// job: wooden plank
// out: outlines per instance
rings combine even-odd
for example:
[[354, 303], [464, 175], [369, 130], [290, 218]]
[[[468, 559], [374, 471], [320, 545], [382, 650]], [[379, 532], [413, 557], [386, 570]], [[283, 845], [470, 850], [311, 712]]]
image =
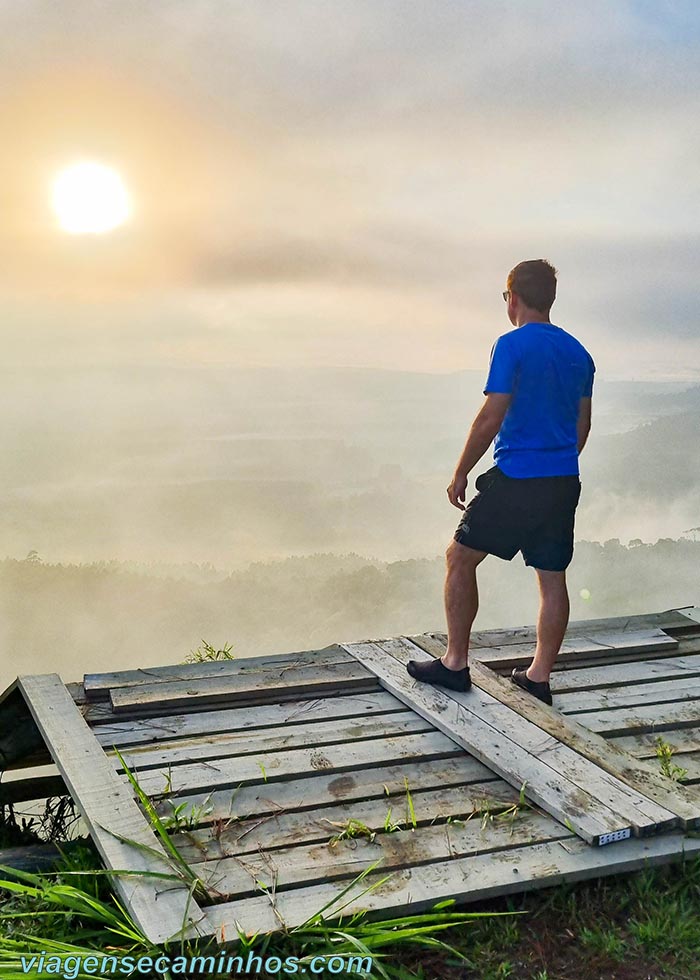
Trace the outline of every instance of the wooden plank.
[[460, 903], [481, 901], [506, 894], [639, 870], [643, 868], [677, 861], [700, 852], [700, 840], [687, 837], [680, 830], [653, 838], [624, 840], [612, 848], [592, 848], [580, 839], [553, 841], [441, 862], [390, 873], [389, 880], [368, 892], [368, 887], [388, 876], [378, 870], [367, 875], [364, 880], [341, 895], [348, 885], [344, 882], [313, 885], [281, 892], [272, 903], [270, 897], [263, 895], [240, 902], [226, 902], [206, 909], [206, 921], [209, 932], [221, 941], [237, 935], [238, 926], [244, 934], [266, 933], [301, 925], [328, 903], [322, 918], [331, 920], [365, 911], [386, 917], [405, 913], [418, 914], [432, 909], [438, 902], [453, 898]]
[[436, 730], [425, 733], [374, 739], [362, 742], [337, 744], [315, 748], [261, 753], [250, 756], [174, 766], [160, 770], [137, 771], [140, 785], [148, 795], [180, 794], [257, 782], [262, 778], [266, 782], [314, 773], [323, 770], [332, 770], [339, 773], [424, 757], [445, 758], [463, 751], [451, 739]]
[[274, 700], [280, 693], [297, 697], [313, 695], [318, 696], [372, 690], [376, 680], [358, 664], [349, 663], [307, 668], [290, 667], [249, 676], [243, 675], [232, 677], [207, 678], [190, 681], [159, 682], [128, 688], [117, 688], [110, 692], [111, 709], [116, 713], [145, 709], [162, 711], [175, 707], [189, 707], [196, 704], [212, 704], [223, 700], [243, 702], [262, 693], [270, 700]]
[[[570, 621], [566, 631], [566, 639], [578, 637], [600, 632], [637, 632], [651, 629], [672, 630], [686, 630], [689, 624], [689, 617], [682, 614], [681, 610], [673, 609], [657, 613], [650, 613]], [[533, 642], [536, 638], [536, 628], [533, 624], [515, 627], [486, 630], [473, 630], [471, 636], [471, 647], [498, 647], [513, 643]], [[388, 638], [372, 639], [371, 642], [379, 642]], [[692, 610], [693, 607], [684, 607]]]
[[[217, 859], [300, 844], [326, 843], [344, 827], [350, 817], [374, 832], [384, 831], [387, 823], [405, 829], [431, 825], [435, 823], [479, 816], [476, 821], [481, 827], [483, 813], [489, 827], [488, 811], [498, 813], [518, 803], [520, 795], [503, 780], [493, 777], [487, 781], [428, 789], [410, 788], [411, 811], [405, 789], [396, 794], [383, 794], [376, 797], [298, 811], [281, 810], [262, 818], [258, 816], [234, 821], [222, 830], [219, 825], [172, 833], [173, 841], [184, 858], [193, 863]], [[563, 829], [556, 823], [557, 831]]]
[[687, 753], [677, 753], [672, 756], [672, 764], [686, 770], [686, 774], [682, 778], [682, 784], [685, 788], [697, 790], [697, 784], [700, 779], [700, 755], [696, 752], [691, 752]]
[[583, 726], [608, 738], [615, 736], [642, 733], [663, 733], [669, 730], [686, 727], [697, 727], [700, 723], [700, 703], [693, 701], [680, 703], [672, 702], [668, 704], [640, 706], [606, 711], [575, 713], [566, 716], [579, 721]]
[[547, 815], [531, 811], [521, 812], [511, 823], [495, 822], [484, 829], [478, 820], [422, 827], [390, 833], [379, 832], [371, 843], [362, 839], [340, 841], [333, 845], [326, 842], [285, 847], [194, 864], [192, 869], [219, 896], [240, 901], [260, 894], [259, 881], [274, 887], [276, 893], [304, 886], [353, 879], [378, 860], [383, 871], [405, 869], [411, 872], [425, 865], [516, 848], [523, 845], [575, 838], [572, 834]]
[[66, 682], [65, 685], [67, 691], [68, 691], [76, 705], [81, 705], [86, 702], [86, 698], [82, 682]]
[[[517, 703], [535, 704], [534, 712], [529, 713], [527, 708], [514, 710], [514, 686], [480, 664], [473, 667], [485, 683], [472, 688], [468, 701], [480, 718], [517, 741], [519, 746], [533, 754], [544, 758], [548, 765], [577, 786], [587, 791], [612, 811], [630, 822], [635, 834], [643, 835], [667, 830], [679, 825], [679, 818], [671, 809], [651, 799], [648, 793], [600, 765], [598, 754], [578, 751], [565, 736], [570, 734], [571, 725], [563, 732], [557, 722], [549, 722], [545, 728], [541, 723], [545, 716], [556, 720], [558, 713], [523, 693]], [[403, 638], [398, 638], [383, 646], [404, 665], [417, 654], [418, 646]], [[652, 778], [647, 774], [644, 782], [656, 791], [663, 792], [664, 787], [658, 788], [656, 774]], [[583, 729], [580, 735], [580, 745], [590, 747]], [[700, 821], [700, 809], [697, 802], [692, 812]], [[630, 758], [628, 763], [638, 768], [634, 759]], [[426, 657], [421, 648], [419, 656]], [[675, 792], [671, 798], [676, 802]]]
[[686, 656], [672, 656], [641, 661], [634, 661], [581, 668], [573, 668], [563, 671], [553, 671], [550, 678], [550, 684], [553, 695], [557, 695], [577, 691], [612, 688], [624, 685], [644, 685], [664, 680], [700, 677], [700, 654], [690, 654]]
[[[649, 653], [660, 651], [678, 651], [678, 641], [657, 628], [640, 631], [599, 632], [588, 635], [566, 636], [557, 659], [557, 665], [560, 669], [568, 664], [574, 664], [585, 659], [591, 659], [595, 662], [600, 658], [622, 661], [642, 651]], [[529, 664], [533, 658], [535, 639], [534, 633], [525, 643], [481, 646], [470, 642], [470, 660], [485, 664], [494, 670], [510, 670], [514, 666]], [[446, 634], [437, 632], [422, 635], [434, 638], [446, 644]], [[407, 637], [418, 641], [420, 637]]]
[[568, 625], [567, 632], [586, 632], [602, 630], [627, 631], [636, 631], [656, 627], [666, 631], [684, 630], [687, 626], [687, 619], [683, 617], [679, 609], [674, 608], [656, 613], [633, 614], [628, 616], [607, 617], [600, 619], [572, 620]]
[[[18, 687], [27, 702], [33, 717], [107, 867], [123, 871], [167, 873], [173, 874], [173, 870], [155, 835], [132, 796], [128, 783], [117, 776], [80, 714], [57, 674], [23, 675], [18, 678]], [[117, 874], [114, 879], [117, 891], [128, 910], [151, 941], [164, 942], [189, 924], [197, 931], [196, 922], [202, 914], [196, 903], [190, 899], [188, 887], [180, 881], [137, 876], [121, 876]], [[160, 859], [118, 839], [112, 833], [149, 847], [162, 854]]]
[[[471, 662], [470, 671], [473, 685], [513, 709], [540, 729], [581, 755], [649, 801], [653, 801], [659, 809], [655, 814], [660, 829], [670, 829], [674, 821], [669, 822], [670, 814], [675, 815], [685, 829], [700, 827], [700, 795], [686, 790], [661, 774], [658, 767], [642, 762], [575, 721], [530, 696], [508, 680], [501, 678], [482, 664]], [[446, 648], [435, 641], [425, 641], [426, 652], [434, 656], [442, 656]], [[645, 803], [642, 809], [651, 816], [656, 812]]]
[[266, 656], [170, 665], [111, 672], [84, 674], [83, 686], [85, 694], [90, 699], [106, 698], [111, 690], [169, 681], [187, 681], [216, 677], [233, 677], [279, 671], [292, 667], [310, 667], [351, 662], [348, 654], [337, 645], [337, 643], [323, 649], [288, 653]]
[[[473, 691], [463, 694], [416, 682], [407, 674], [404, 663], [395, 658], [396, 650], [392, 646], [391, 655], [386, 651], [389, 641], [384, 641], [383, 647], [370, 643], [346, 644], [345, 648], [378, 676], [384, 686], [517, 789], [525, 782], [527, 796], [561, 822], [566, 823], [589, 843], [599, 845], [622, 839], [630, 835], [633, 825], [631, 821], [622, 817], [585, 788], [586, 778], [593, 779], [595, 767], [572, 751], [567, 750], [568, 771], [554, 740], [507, 708], [504, 721], [485, 720], [484, 707], [505, 707], [484, 693], [477, 702]], [[411, 643], [414, 659], [429, 659], [429, 655]], [[572, 779], [572, 774], [584, 784], [580, 785]], [[648, 823], [643, 817], [640, 825]], [[546, 754], [546, 762], [540, 756]], [[524, 739], [528, 747], [521, 744]]]
[[[81, 713], [91, 727], [107, 724], [124, 723], [154, 717], [165, 711], [170, 718], [182, 714], [190, 714], [204, 713], [228, 707], [262, 707], [272, 704], [284, 704], [302, 699], [314, 700], [318, 697], [329, 698], [344, 696], [348, 693], [348, 688], [339, 683], [335, 686], [331, 686], [324, 692], [310, 691], [299, 693], [293, 689], [281, 689], [272, 695], [265, 691], [239, 699], [222, 698], [209, 702], [186, 701], [180, 705], [154, 706], [146, 705], [134, 710], [128, 709], [114, 714], [108, 701], [91, 702], [81, 707]], [[360, 694], [365, 693], [376, 693], [376, 689], [369, 687], [365, 690], [362, 685], [349, 685], [349, 691]]]
[[[560, 676], [574, 669], [591, 668], [606, 666], [621, 666], [631, 662], [636, 664], [659, 659], [664, 656], [671, 658], [676, 656], [681, 648], [679, 643], [679, 648], [670, 650], [665, 654], [655, 650], [647, 651], [637, 650], [630, 658], [609, 657], [600, 655], [595, 657], [584, 657], [566, 661], [560, 664], [555, 663], [552, 676]], [[509, 676], [511, 670], [498, 668], [497, 672], [504, 676]], [[523, 662], [523, 666], [528, 666], [532, 659]]]
[[253, 732], [267, 729], [288, 730], [307, 722], [324, 719], [330, 723], [351, 718], [357, 719], [406, 711], [405, 704], [385, 691], [298, 700], [247, 707], [203, 710], [189, 714], [158, 716], [95, 725], [93, 733], [101, 745], [118, 747], [159, 742], [163, 740], [227, 732]]
[[700, 626], [700, 607], [696, 606], [680, 608], [677, 612], [692, 623]]
[[410, 710], [405, 710], [386, 717], [351, 719], [330, 722], [326, 721], [292, 726], [289, 730], [269, 729], [253, 732], [237, 732], [161, 742], [155, 745], [123, 750], [122, 755], [129, 768], [136, 767], [139, 771], [200, 760], [217, 760], [278, 751], [329, 745], [353, 741], [357, 742], [373, 738], [433, 731], [433, 726]]
[[456, 786], [465, 787], [465, 794], [472, 783], [490, 781], [501, 785], [501, 780], [483, 764], [463, 751], [446, 759], [424, 759], [391, 765], [380, 764], [356, 773], [327, 771], [308, 776], [264, 783], [261, 772], [258, 782], [210, 792], [196, 792], [153, 801], [157, 811], [163, 818], [172, 813], [173, 807], [184, 804], [186, 815], [191, 816], [196, 810], [198, 823], [224, 822], [266, 817], [293, 811], [307, 812], [325, 806], [381, 798], [405, 794], [407, 785], [411, 792]]
[[662, 733], [644, 733], [632, 735], [615, 736], [606, 740], [639, 759], [657, 759], [656, 739], [660, 738], [676, 752], [691, 752], [700, 751], [700, 727], [667, 731]]
[[658, 705], [700, 700], [700, 677], [696, 679], [680, 677], [655, 683], [629, 684], [609, 688], [556, 694], [556, 707], [561, 713], [579, 715], [585, 712], [640, 706]]

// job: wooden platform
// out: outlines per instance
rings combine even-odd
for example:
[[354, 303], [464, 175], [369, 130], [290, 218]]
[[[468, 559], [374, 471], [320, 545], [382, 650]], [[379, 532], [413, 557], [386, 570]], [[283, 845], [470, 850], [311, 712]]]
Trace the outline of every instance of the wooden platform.
[[[639, 868], [644, 864], [673, 861], [700, 851], [700, 610], [690, 607], [651, 615], [572, 623], [552, 677], [553, 707], [545, 706], [506, 679], [512, 665], [529, 663], [533, 650], [533, 628], [474, 633], [471, 653], [472, 691], [458, 694], [415, 682], [406, 672], [405, 661], [442, 655], [445, 637], [439, 633], [352, 642], [277, 656], [86, 675], [82, 683], [65, 685], [57, 675], [21, 676], [0, 700], [0, 759], [6, 770], [54, 760], [108, 867], [125, 872], [117, 877], [120, 896], [151, 940], [159, 942], [185, 934], [235, 941], [237, 934], [296, 927], [324, 907], [327, 918], [365, 908], [377, 915], [424, 911], [447, 897], [464, 901]], [[136, 777], [186, 863], [185, 871], [172, 862], [124, 772], [118, 754]], [[676, 750], [672, 762], [688, 770], [682, 783], [662, 773], [654, 742], [659, 733]], [[0, 793], [27, 800], [48, 784], [45, 776], [0, 785]]]

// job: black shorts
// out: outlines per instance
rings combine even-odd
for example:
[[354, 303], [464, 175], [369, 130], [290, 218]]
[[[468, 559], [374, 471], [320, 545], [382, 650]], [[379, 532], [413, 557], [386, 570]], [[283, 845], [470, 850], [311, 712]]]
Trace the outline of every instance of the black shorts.
[[581, 483], [577, 475], [547, 477], [515, 478], [506, 476], [496, 465], [477, 478], [475, 485], [478, 492], [468, 503], [454, 535], [455, 540], [473, 549], [486, 552], [509, 561], [521, 550], [525, 564], [543, 570], [564, 571], [573, 557], [575, 511], [580, 497]]

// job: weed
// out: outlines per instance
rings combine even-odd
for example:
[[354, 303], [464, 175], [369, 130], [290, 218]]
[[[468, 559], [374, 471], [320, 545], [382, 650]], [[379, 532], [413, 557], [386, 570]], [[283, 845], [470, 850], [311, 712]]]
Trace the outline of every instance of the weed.
[[531, 808], [525, 797], [525, 791], [526, 781], [521, 786], [518, 801], [507, 808], [494, 811], [491, 810], [488, 799], [484, 797], [484, 802], [479, 811], [473, 811], [482, 813], [482, 821], [481, 826], [483, 831], [489, 825], [497, 821], [508, 822], [511, 826], [511, 833], [512, 833], [514, 822], [522, 810]]
[[677, 766], [671, 761], [674, 750], [672, 746], [659, 735], [655, 738], [656, 754], [659, 760], [662, 773], [673, 780], [679, 781], [684, 779], [688, 775], [688, 770]]
[[353, 818], [349, 818], [343, 826], [340, 832], [332, 837], [329, 842], [330, 846], [334, 846], [341, 841], [363, 837], [367, 839], [372, 844], [376, 837], [376, 832], [367, 827], [362, 821]]
[[195, 829], [212, 811], [213, 807], [208, 796], [201, 804], [188, 803], [184, 801], [176, 805], [171, 800], [166, 801], [173, 811], [169, 814], [161, 817], [163, 825], [169, 832]]
[[627, 950], [627, 945], [617, 931], [613, 929], [604, 929], [583, 927], [578, 935], [582, 944], [596, 951], [604, 954], [620, 962], [624, 960]]
[[223, 648], [217, 650], [210, 644], [203, 640], [202, 645], [185, 657], [184, 663], [198, 663], [212, 661], [218, 661], [231, 660], [235, 659], [231, 646], [227, 642]]

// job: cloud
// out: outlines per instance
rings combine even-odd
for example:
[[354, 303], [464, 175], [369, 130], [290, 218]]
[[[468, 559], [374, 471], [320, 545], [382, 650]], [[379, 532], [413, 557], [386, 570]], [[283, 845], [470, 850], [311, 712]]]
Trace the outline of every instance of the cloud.
[[[368, 309], [389, 325], [415, 304], [428, 345], [465, 325], [486, 335], [502, 310], [493, 305], [506, 271], [523, 257], [547, 256], [563, 269], [559, 308], [574, 322], [590, 324], [591, 338], [610, 344], [600, 318], [611, 317], [618, 338], [672, 336], [692, 346], [695, 333], [694, 218], [698, 188], [696, 126], [700, 80], [700, 38], [694, 8], [685, 3], [595, 2], [577, 8], [547, 0], [486, 2], [343, 0], [261, 4], [205, 1], [104, 4], [29, 0], [0, 5], [0, 31], [13, 41], [0, 69], [5, 98], [0, 117], [3, 216], [0, 232], [0, 291], [16, 297], [41, 295], [66, 311], [81, 301], [119, 305], [126, 297], [189, 294], [240, 292], [241, 306], [250, 309], [245, 293], [263, 285], [269, 292], [256, 305], [256, 323], [277, 324], [294, 285], [290, 322], [310, 322], [319, 308], [368, 330]], [[77, 149], [106, 157], [124, 170], [137, 201], [137, 221], [108, 240], [72, 241], [51, 229], [43, 193], [50, 174]]]

